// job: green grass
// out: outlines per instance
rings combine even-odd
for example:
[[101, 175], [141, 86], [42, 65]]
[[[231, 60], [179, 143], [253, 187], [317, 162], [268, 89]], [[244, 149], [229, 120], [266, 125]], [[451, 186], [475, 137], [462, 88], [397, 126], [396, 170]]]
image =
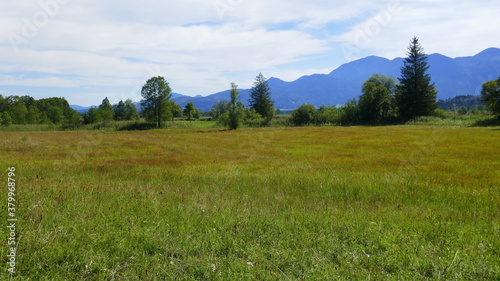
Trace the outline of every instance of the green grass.
[[53, 131], [60, 130], [60, 128], [54, 125], [42, 124], [35, 124], [33, 125], [11, 125], [7, 126], [3, 125], [0, 125], [0, 132], [20, 132], [39, 131]]
[[[378, 127], [265, 128], [222, 131], [208, 129], [90, 132], [13, 132], [0, 134], [0, 162], [4, 171], [10, 166], [17, 167], [20, 238], [18, 272], [12, 280], [500, 280], [500, 192], [499, 127], [463, 128], [418, 125]], [[7, 280], [6, 268], [7, 242], [1, 247], [4, 267], [0, 279]], [[0, 219], [6, 222], [6, 210], [2, 209]], [[7, 238], [6, 228], [0, 233]]]

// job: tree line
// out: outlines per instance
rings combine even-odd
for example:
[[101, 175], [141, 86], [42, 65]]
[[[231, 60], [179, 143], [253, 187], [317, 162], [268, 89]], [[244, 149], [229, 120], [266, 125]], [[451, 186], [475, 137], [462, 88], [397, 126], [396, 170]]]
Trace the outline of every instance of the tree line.
[[[163, 87], [168, 86], [163, 77], [154, 77], [147, 82], [142, 91], [145, 98], [142, 103], [142, 112], [140, 113], [134, 103], [129, 99], [112, 105], [107, 97], [102, 102], [98, 107], [92, 107], [82, 114], [71, 108], [69, 104], [65, 98], [50, 98], [37, 100], [29, 96], [12, 96], [4, 97], [0, 94], [0, 125], [8, 126], [13, 125], [43, 124], [70, 128], [74, 128], [82, 125], [102, 123], [117, 121], [124, 121], [139, 120], [142, 116], [149, 122], [154, 123], [160, 126], [163, 120], [185, 116], [188, 120], [192, 120], [200, 118], [200, 111], [194, 107], [193, 103], [188, 103], [184, 110], [170, 100], [168, 96], [162, 96], [154, 97], [148, 94], [151, 89], [151, 85], [158, 83]], [[166, 92], [170, 93], [168, 87]]]
[[[362, 95], [341, 107], [331, 106], [322, 106], [318, 108], [309, 104], [304, 104], [292, 112], [288, 122], [295, 126], [328, 124], [347, 125], [392, 123], [411, 120], [417, 117], [435, 115], [438, 104], [436, 100], [437, 92], [428, 72], [429, 67], [426, 56], [417, 37], [411, 40], [399, 79], [374, 73], [362, 86]], [[0, 125], [18, 124], [47, 124], [74, 127], [84, 124], [92, 124], [104, 122], [138, 120], [142, 118], [159, 129], [165, 121], [184, 116], [188, 121], [200, 118], [201, 113], [192, 103], [188, 103], [183, 110], [173, 101], [170, 86], [163, 76], [151, 77], [143, 86], [141, 92], [142, 97], [140, 114], [133, 102], [129, 99], [112, 105], [106, 97], [99, 106], [91, 108], [81, 116], [71, 108], [65, 98], [52, 98], [37, 100], [28, 96], [11, 96], [4, 98], [0, 95]], [[260, 72], [251, 89], [248, 109], [240, 100], [236, 83], [231, 83], [230, 101], [223, 100], [214, 105], [209, 113], [212, 119], [232, 130], [244, 126], [266, 126], [270, 124], [277, 111], [271, 98], [271, 90], [265, 77]], [[481, 97], [487, 107], [500, 119], [500, 76], [498, 80], [486, 82], [483, 86]], [[467, 113], [465, 107], [456, 111]]]
[[5, 126], [8, 126], [12, 124], [18, 124], [22, 125], [27, 124], [43, 124], [73, 127], [81, 124], [81, 118], [77, 111], [73, 110], [65, 98], [49, 98], [37, 100], [29, 96], [13, 96], [4, 97], [0, 94], [0, 123]]
[[231, 83], [230, 101], [221, 101], [213, 106], [212, 110], [210, 112], [210, 116], [220, 124], [229, 128], [230, 129], [236, 129], [244, 125], [249, 126], [268, 126], [275, 116], [276, 110], [274, 106], [274, 102], [271, 98], [271, 90], [265, 77], [260, 73], [255, 79], [253, 86], [250, 91], [249, 107], [247, 109], [241, 101], [238, 101], [239, 95], [236, 83]]
[[92, 124], [104, 122], [121, 121], [138, 120], [140, 117], [136, 107], [132, 100], [128, 99], [125, 102], [121, 101], [117, 104], [113, 105], [112, 106], [108, 99], [107, 96], [98, 107], [91, 107], [87, 112], [83, 114], [83, 124]]
[[[406, 58], [404, 62], [398, 84], [395, 78], [377, 74], [370, 77], [362, 86], [362, 95], [339, 108], [326, 106], [321, 106], [318, 110], [314, 105], [304, 104], [292, 112], [290, 122], [295, 126], [330, 124], [348, 125], [363, 124], [376, 124], [401, 120], [410, 120], [422, 116], [427, 116], [433, 114], [437, 108], [437, 103], [436, 99], [437, 93], [435, 86], [431, 82], [431, 78], [427, 71], [429, 67], [426, 56], [416, 36], [411, 41]], [[262, 120], [261, 124], [265, 125], [269, 123], [274, 113], [273, 103], [270, 97], [270, 89], [261, 73], [257, 78], [251, 91], [250, 108], [245, 110], [241, 102], [236, 101], [238, 95], [236, 86], [232, 83], [231, 101], [222, 101], [214, 106], [211, 113], [212, 117], [231, 129], [236, 129], [241, 123], [254, 124], [254, 120]]]
[[437, 93], [434, 84], [430, 84], [431, 78], [427, 72], [428, 68], [427, 58], [417, 38], [413, 38], [408, 49], [407, 57], [401, 69], [401, 76], [398, 84], [395, 78], [377, 74], [371, 76], [362, 86], [362, 95], [357, 99], [352, 100], [341, 108], [321, 106], [318, 111], [314, 106], [304, 104], [292, 113], [291, 122], [296, 125], [321, 124], [326, 123], [344, 125], [367, 124], [377, 124], [391, 122], [398, 120], [409, 120], [421, 116], [431, 115], [437, 107], [436, 97]]
[[[431, 81], [431, 77], [427, 72], [429, 68], [426, 56], [419, 41], [415, 36], [411, 41], [404, 64], [401, 70], [401, 76], [396, 83], [396, 78], [376, 74], [371, 76], [362, 86], [362, 95], [357, 99], [352, 100], [340, 108], [334, 107], [322, 106], [318, 109], [312, 105], [305, 104], [292, 112], [291, 123], [298, 126], [329, 124], [346, 125], [396, 123], [405, 122], [423, 116], [439, 115], [438, 104], [436, 100], [437, 92], [435, 86]], [[500, 78], [496, 81], [489, 81], [484, 84], [480, 98], [489, 109], [500, 119]], [[464, 101], [477, 106], [473, 110], [481, 110], [481, 102], [476, 98], [463, 97], [451, 100], [451, 102]], [[459, 109], [454, 102], [451, 108], [460, 114], [466, 114], [468, 110], [463, 104]], [[447, 102], [443, 101], [443, 107]]]
[[438, 100], [438, 108], [443, 110], [461, 113], [466, 113], [470, 111], [476, 112], [483, 111], [487, 110], [486, 104], [481, 96], [467, 95], [461, 95], [445, 100]]
[[118, 104], [112, 105], [106, 97], [99, 106], [91, 108], [83, 115], [83, 124], [92, 124], [104, 122], [119, 121], [124, 121], [139, 120], [141, 117], [146, 119], [146, 121], [153, 124], [157, 127], [161, 127], [163, 122], [175, 118], [184, 117], [189, 120], [199, 119], [201, 115], [200, 111], [194, 107], [193, 103], [188, 103], [183, 111], [180, 106], [171, 100], [171, 90], [168, 83], [163, 77], [153, 77], [146, 82], [141, 91], [143, 98], [141, 105], [141, 112], [139, 112], [135, 104], [129, 98], [125, 102], [121, 100]]

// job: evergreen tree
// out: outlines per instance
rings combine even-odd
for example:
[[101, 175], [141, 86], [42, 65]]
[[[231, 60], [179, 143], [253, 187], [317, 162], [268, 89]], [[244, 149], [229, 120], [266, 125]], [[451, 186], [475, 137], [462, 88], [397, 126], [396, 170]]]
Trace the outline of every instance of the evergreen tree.
[[113, 106], [113, 110], [115, 118], [115, 120], [120, 121], [128, 120], [126, 115], [127, 115], [125, 103], [121, 100], [119, 100], [121, 101], [117, 104]]
[[437, 107], [436, 97], [437, 93], [434, 84], [431, 84], [431, 78], [427, 71], [429, 68], [427, 61], [427, 57], [424, 52], [419, 42], [418, 38], [414, 37], [409, 47], [408, 56], [404, 61], [404, 65], [401, 69], [401, 76], [399, 79], [400, 84], [398, 87], [396, 94], [396, 104], [398, 107], [399, 115], [405, 119], [412, 119], [421, 116], [427, 116], [432, 114]]
[[250, 108], [252, 108], [264, 118], [265, 118], [267, 122], [271, 121], [274, 115], [275, 111], [274, 107], [274, 103], [271, 99], [271, 95], [270, 88], [267, 81], [265, 77], [261, 73], [255, 78], [255, 82], [250, 92], [250, 97], [249, 102]]
[[131, 99], [127, 99], [125, 102], [125, 120], [138, 120], [139, 118], [139, 113], [138, 113], [136, 105], [133, 103]]
[[100, 114], [98, 109], [94, 107], [91, 107], [85, 114], [83, 120], [84, 118], [83, 123], [86, 124], [93, 124], [102, 122], [103, 120], [102, 116]]
[[101, 116], [104, 122], [114, 121], [114, 115], [113, 108], [107, 97], [102, 101], [102, 103], [98, 109]]
[[69, 117], [66, 118], [65, 125], [66, 126], [73, 128], [74, 128], [82, 124], [82, 120], [80, 116], [81, 115], [77, 113], [79, 112], [73, 110], [70, 114]]

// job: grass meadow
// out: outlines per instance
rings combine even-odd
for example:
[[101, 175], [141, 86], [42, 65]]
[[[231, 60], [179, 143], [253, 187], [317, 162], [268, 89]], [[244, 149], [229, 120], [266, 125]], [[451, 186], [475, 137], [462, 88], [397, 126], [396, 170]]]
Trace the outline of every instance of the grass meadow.
[[[369, 127], [244, 128], [237, 131], [226, 131], [215, 128], [198, 128], [134, 131], [0, 132], [0, 160], [3, 182], [7, 182], [7, 167], [16, 166], [19, 249], [17, 255], [16, 274], [9, 276], [7, 269], [7, 229], [2, 229], [2, 280], [169, 280], [500, 280], [500, 127], [404, 126]], [[1, 208], [1, 222], [7, 222], [7, 209]], [[7, 190], [3, 188], [2, 200], [7, 204]]]

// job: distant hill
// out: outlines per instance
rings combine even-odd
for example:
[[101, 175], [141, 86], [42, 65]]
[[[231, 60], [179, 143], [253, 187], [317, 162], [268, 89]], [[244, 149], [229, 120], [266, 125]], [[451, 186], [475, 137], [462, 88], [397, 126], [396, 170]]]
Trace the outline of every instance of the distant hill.
[[[286, 82], [274, 77], [268, 80], [272, 93], [272, 97], [276, 103], [276, 107], [282, 109], [294, 109], [304, 103], [309, 103], [317, 106], [342, 104], [361, 95], [361, 86], [372, 74], [381, 73], [388, 76], [399, 77], [401, 68], [403, 64], [403, 58], [398, 58], [391, 60], [381, 57], [371, 56], [345, 64], [336, 69], [329, 74], [318, 74], [302, 77], [292, 82]], [[448, 99], [460, 95], [479, 95], [482, 84], [487, 81], [497, 79], [500, 75], [500, 48], [491, 48], [471, 57], [450, 58], [440, 54], [428, 55], [430, 68], [429, 72], [438, 90], [438, 99]], [[174, 99], [182, 106], [192, 101], [195, 106], [203, 111], [210, 110], [211, 106], [221, 100], [229, 100], [229, 90], [204, 97], [182, 97]], [[249, 90], [243, 88], [240, 92], [240, 100], [246, 104], [249, 97]]]
[[[382, 57], [370, 56], [343, 65], [328, 74], [316, 74], [302, 77], [292, 82], [286, 82], [277, 78], [272, 78], [268, 80], [276, 108], [283, 109], [294, 109], [305, 103], [309, 103], [316, 106], [344, 104], [348, 101], [361, 95], [361, 86], [372, 74], [379, 73], [396, 78], [400, 76], [400, 69], [403, 64], [403, 58], [398, 58], [391, 60]], [[468, 57], [450, 58], [440, 54], [433, 54], [428, 56], [429, 66], [429, 72], [438, 90], [438, 99], [445, 100], [456, 96], [479, 95], [483, 82], [497, 79], [500, 75], [500, 48], [489, 48], [474, 56]], [[222, 100], [228, 100], [230, 91], [226, 90], [206, 97], [191, 97], [173, 93], [174, 100], [183, 108], [190, 101], [199, 109], [203, 111], [209, 111], [213, 105]], [[240, 100], [247, 105], [249, 97], [249, 89], [240, 89]], [[137, 107], [140, 111], [140, 103]]]
[[478, 96], [469, 95], [465, 96], [457, 96], [453, 98], [444, 100], [439, 100], [438, 102], [438, 106], [440, 109], [447, 110], [455, 110], [463, 106], [464, 107], [468, 110], [477, 109], [484, 109], [485, 107], [484, 101], [482, 100], [481, 96]]
[[87, 111], [89, 111], [87, 110], [91, 107], [85, 107], [77, 105], [70, 105], [70, 107], [78, 112], [83, 113]]

